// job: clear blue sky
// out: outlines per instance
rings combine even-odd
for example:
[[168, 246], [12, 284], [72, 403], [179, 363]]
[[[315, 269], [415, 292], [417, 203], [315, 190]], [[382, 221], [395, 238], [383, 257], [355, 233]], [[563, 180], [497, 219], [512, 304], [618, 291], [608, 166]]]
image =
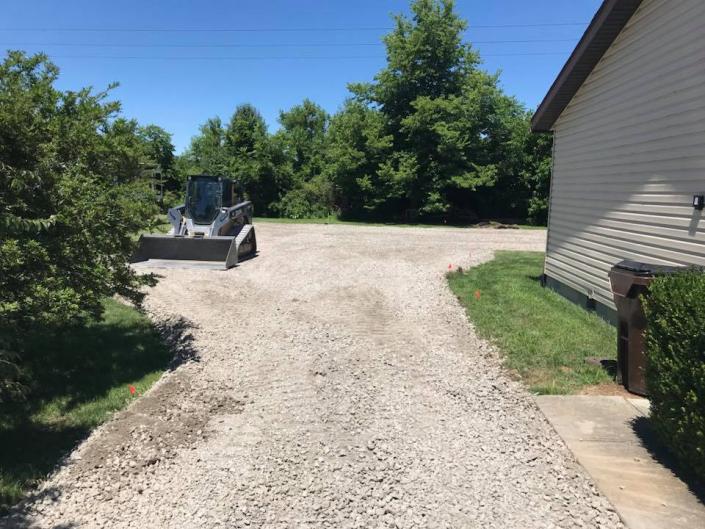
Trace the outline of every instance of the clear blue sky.
[[[390, 13], [408, 12], [408, 0], [283, 0], [125, 1], [105, 2], [93, 0], [4, 0], [0, 22], [0, 47], [47, 52], [61, 68], [60, 88], [91, 86], [99, 89], [116, 80], [120, 85], [113, 95], [123, 103], [124, 114], [145, 124], [156, 123], [172, 133], [178, 153], [186, 147], [202, 122], [216, 114], [227, 121], [237, 103], [250, 102], [261, 111], [272, 131], [277, 128], [278, 113], [308, 97], [334, 113], [347, 95], [346, 83], [370, 80], [384, 64], [384, 50], [379, 41], [391, 24]], [[484, 68], [491, 71], [501, 70], [502, 87], [531, 108], [536, 108], [598, 7], [601, 0], [457, 0], [456, 9], [471, 24], [465, 39], [476, 44], [484, 58]], [[576, 25], [526, 26], [530, 24], [556, 24], [580, 23]], [[139, 29], [161, 31], [115, 31]], [[534, 42], [490, 42], [486, 41], [530, 41]], [[211, 31], [236, 29], [251, 31]]]

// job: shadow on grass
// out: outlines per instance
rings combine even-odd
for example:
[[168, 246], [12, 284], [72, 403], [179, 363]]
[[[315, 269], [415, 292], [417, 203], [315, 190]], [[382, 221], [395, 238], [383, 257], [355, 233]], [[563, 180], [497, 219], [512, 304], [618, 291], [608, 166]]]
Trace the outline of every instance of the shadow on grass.
[[631, 425], [635, 433], [649, 453], [656, 461], [669, 470], [685, 484], [688, 488], [698, 499], [701, 503], [705, 505], [705, 483], [699, 482], [694, 475], [680, 465], [667, 449], [660, 442], [656, 434], [650, 418], [641, 416], [634, 419]]
[[188, 321], [181, 319], [155, 326], [143, 315], [134, 309], [110, 300], [106, 304], [106, 313], [103, 321], [57, 333], [38, 331], [31, 338], [23, 356], [27, 377], [32, 383], [25, 401], [6, 404], [0, 408], [0, 512], [4, 512], [56, 466], [58, 462], [96, 427], [110, 417], [113, 412], [122, 408], [133, 398], [129, 390], [130, 385], [136, 386], [138, 392], [143, 392], [167, 369], [173, 369], [183, 362], [197, 360]]

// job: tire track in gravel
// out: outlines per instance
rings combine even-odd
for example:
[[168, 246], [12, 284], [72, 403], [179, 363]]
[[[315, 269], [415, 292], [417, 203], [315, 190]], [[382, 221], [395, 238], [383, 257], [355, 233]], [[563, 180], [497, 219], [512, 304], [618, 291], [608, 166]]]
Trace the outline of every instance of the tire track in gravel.
[[159, 396], [152, 420], [163, 421], [166, 408], [190, 433], [170, 448], [173, 457], [144, 467], [128, 465], [142, 455], [140, 436], [158, 436], [158, 428], [136, 430], [135, 414], [128, 410], [92, 436], [74, 455], [79, 457], [99, 446], [106, 460], [129, 439], [136, 447], [125, 456], [127, 473], [83, 464], [75, 457], [50, 478], [37, 494], [0, 525], [4, 527], [361, 527], [478, 527], [519, 528], [622, 527], [616, 515], [539, 412], [523, 385], [508, 378], [493, 347], [477, 338], [443, 279], [448, 263], [466, 267], [486, 261], [496, 249], [543, 250], [546, 234], [541, 231], [418, 229], [266, 224], [257, 227], [261, 255], [228, 272], [165, 270], [160, 284], [150, 292], [147, 306], [156, 319], [184, 315], [195, 323], [191, 333], [201, 361], [180, 367], [173, 375], [188, 381], [188, 389]]

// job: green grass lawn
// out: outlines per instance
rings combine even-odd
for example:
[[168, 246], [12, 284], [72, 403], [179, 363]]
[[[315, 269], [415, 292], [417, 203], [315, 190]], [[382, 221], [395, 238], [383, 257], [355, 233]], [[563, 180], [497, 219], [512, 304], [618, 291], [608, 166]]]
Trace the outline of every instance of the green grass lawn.
[[519, 374], [533, 392], [545, 394], [559, 394], [575, 392], [588, 385], [610, 382], [611, 378], [602, 368], [586, 362], [586, 358], [614, 359], [616, 355], [616, 330], [597, 316], [570, 302], [549, 289], [541, 287], [539, 280], [543, 265], [543, 252], [497, 252], [494, 260], [466, 271], [448, 274], [449, 286], [464, 306], [479, 335], [492, 341], [503, 351], [507, 368]]
[[104, 321], [87, 325], [59, 337], [36, 336], [26, 356], [34, 384], [25, 402], [0, 409], [0, 513], [17, 502], [25, 492], [52, 470], [59, 460], [93, 429], [137, 397], [130, 395], [129, 386], [134, 385], [137, 393], [143, 393], [158, 379], [170, 360], [172, 355], [147, 318], [134, 309], [112, 300], [106, 300]]

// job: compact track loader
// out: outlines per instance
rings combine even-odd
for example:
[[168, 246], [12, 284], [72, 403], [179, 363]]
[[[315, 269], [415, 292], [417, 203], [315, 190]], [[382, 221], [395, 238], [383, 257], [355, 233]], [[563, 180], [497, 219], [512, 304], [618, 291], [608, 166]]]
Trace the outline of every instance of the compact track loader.
[[131, 263], [144, 263], [148, 266], [161, 267], [187, 267], [229, 269], [245, 258], [252, 257], [257, 251], [255, 232], [252, 222], [253, 208], [251, 201], [245, 201], [233, 181], [222, 177], [200, 175], [188, 177], [185, 204], [169, 209], [168, 219], [172, 227], [167, 235], [141, 235], [137, 250], [131, 259]]

